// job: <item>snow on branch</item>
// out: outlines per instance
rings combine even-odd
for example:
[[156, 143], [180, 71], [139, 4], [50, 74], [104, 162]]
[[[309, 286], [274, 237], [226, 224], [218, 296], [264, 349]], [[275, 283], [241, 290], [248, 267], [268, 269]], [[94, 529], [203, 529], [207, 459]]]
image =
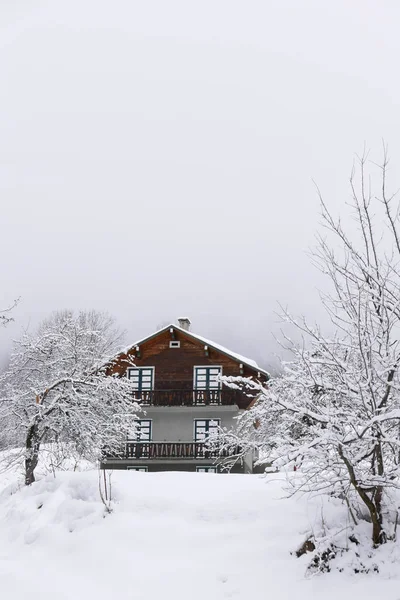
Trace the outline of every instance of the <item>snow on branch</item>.
[[3, 378], [3, 397], [0, 407], [0, 414], [16, 431], [16, 440], [23, 439], [25, 450], [26, 483], [34, 481], [34, 473], [42, 445], [50, 441], [73, 446], [82, 457], [91, 460], [100, 459], [104, 451], [113, 452], [120, 451], [129, 431], [134, 431], [136, 415], [141, 409], [133, 400], [131, 386], [127, 378], [113, 375], [113, 363], [121, 337], [112, 320], [106, 315], [92, 311], [75, 315], [68, 310], [54, 315], [42, 323], [34, 335], [26, 333], [16, 344], [8, 369]]
[[357, 232], [351, 234], [343, 227], [348, 218], [334, 218], [320, 192], [322, 224], [325, 232], [318, 235], [316, 248], [312, 255], [313, 262], [330, 280], [330, 293], [321, 295], [321, 301], [328, 314], [334, 330], [333, 336], [326, 336], [319, 326], [310, 326], [304, 318], [296, 319], [286, 310], [282, 308], [282, 319], [302, 334], [303, 345], [299, 346], [286, 337], [285, 344], [292, 354], [293, 360], [283, 365], [283, 373], [263, 386], [240, 378], [225, 380], [228, 385], [257, 391], [257, 400], [238, 420], [237, 429], [222, 436], [222, 446], [239, 445], [244, 452], [253, 451], [267, 470], [298, 469], [295, 486], [298, 491], [327, 492], [345, 501], [354, 516], [361, 505], [372, 523], [372, 541], [377, 547], [390, 537], [391, 525], [385, 519], [389, 506], [397, 515], [389, 490], [400, 486], [400, 263], [399, 205], [395, 195], [387, 192], [387, 151], [385, 147], [383, 161], [379, 168], [380, 181], [376, 193], [372, 188], [366, 153], [357, 160], [357, 168], [353, 170], [350, 180], [352, 200], [348, 208], [357, 225]]

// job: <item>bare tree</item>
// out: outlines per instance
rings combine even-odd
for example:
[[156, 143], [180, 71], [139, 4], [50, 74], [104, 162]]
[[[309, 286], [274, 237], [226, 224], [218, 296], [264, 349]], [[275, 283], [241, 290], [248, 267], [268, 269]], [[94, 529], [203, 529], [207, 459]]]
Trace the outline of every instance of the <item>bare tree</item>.
[[[18, 305], [19, 299], [15, 299], [7, 308], [0, 310], [0, 327], [5, 327], [14, 320], [12, 313], [13, 309]], [[1, 450], [7, 447], [13, 435], [10, 432], [9, 423], [3, 418], [2, 425], [2, 433], [0, 436], [0, 448]], [[4, 392], [3, 389], [3, 378], [1, 372], [5, 369], [7, 362], [8, 358], [4, 358], [4, 362], [1, 366], [0, 371], [0, 397], [2, 397]]]
[[57, 312], [42, 323], [35, 335], [25, 334], [16, 344], [5, 379], [5, 398], [1, 406], [2, 417], [13, 422], [18, 435], [24, 438], [25, 481], [29, 486], [35, 479], [35, 473], [41, 449], [46, 442], [66, 443], [83, 457], [89, 459], [99, 458], [105, 447], [112, 452], [118, 451], [126, 438], [127, 431], [135, 427], [134, 420], [139, 408], [132, 398], [131, 386], [126, 378], [108, 375], [120, 341], [120, 334], [109, 316], [96, 312], [82, 312], [75, 316], [71, 311]]
[[399, 487], [400, 427], [400, 263], [399, 206], [394, 195], [387, 192], [388, 159], [386, 149], [380, 169], [379, 193], [373, 191], [366, 154], [358, 159], [358, 170], [353, 170], [350, 180], [352, 196], [350, 211], [357, 228], [351, 235], [340, 220], [333, 217], [321, 195], [322, 217], [326, 232], [320, 235], [313, 259], [330, 280], [332, 292], [320, 297], [332, 321], [333, 335], [329, 336], [303, 319], [297, 320], [284, 310], [283, 318], [296, 327], [303, 337], [303, 345], [286, 341], [294, 356], [293, 362], [286, 364], [283, 375], [273, 380], [265, 387], [253, 382], [241, 380], [236, 385], [249, 386], [259, 392], [260, 396], [254, 407], [240, 419], [238, 431], [225, 437], [224, 443], [232, 446], [241, 443], [243, 450], [256, 449], [260, 454], [260, 460], [271, 470], [295, 465], [299, 470], [299, 476], [295, 478], [296, 489], [325, 491], [346, 500], [354, 520], [365, 513], [372, 524], [372, 539], [375, 546], [385, 543], [394, 530], [389, 515], [397, 511], [390, 498], [390, 490]]
[[13, 318], [11, 314], [13, 309], [18, 305], [19, 299], [16, 299], [11, 305], [4, 309], [0, 310], [0, 324], [1, 326], [5, 326], [12, 321], [13, 321]]

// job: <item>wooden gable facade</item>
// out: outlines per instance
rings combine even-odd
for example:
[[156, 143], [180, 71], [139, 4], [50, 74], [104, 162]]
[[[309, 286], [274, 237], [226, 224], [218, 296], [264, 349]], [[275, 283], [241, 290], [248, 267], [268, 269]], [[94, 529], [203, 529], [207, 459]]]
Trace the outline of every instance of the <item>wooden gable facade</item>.
[[149, 368], [147, 379], [152, 381], [146, 390], [141, 389], [135, 392], [135, 397], [147, 404], [157, 406], [168, 406], [213, 404], [230, 405], [235, 404], [242, 409], [246, 409], [253, 399], [239, 391], [220, 384], [217, 391], [215, 384], [211, 390], [203, 380], [200, 385], [198, 373], [212, 373], [214, 367], [223, 376], [238, 376], [249, 377], [264, 382], [268, 379], [267, 373], [238, 356], [192, 333], [174, 325], [170, 325], [134, 345], [125, 352], [119, 355], [112, 368], [112, 373], [117, 373], [122, 376], [129, 376], [133, 364], [136, 370]]

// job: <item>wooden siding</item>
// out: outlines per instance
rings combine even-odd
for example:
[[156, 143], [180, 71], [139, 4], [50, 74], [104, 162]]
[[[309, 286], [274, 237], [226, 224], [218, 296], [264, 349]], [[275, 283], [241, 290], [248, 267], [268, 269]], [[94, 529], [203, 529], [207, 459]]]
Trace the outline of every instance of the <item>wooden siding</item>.
[[[163, 331], [144, 342], [140, 346], [139, 352], [140, 356], [137, 355], [136, 349], [132, 348], [128, 354], [121, 354], [110, 372], [124, 376], [130, 362], [139, 367], [151, 366], [155, 368], [154, 390], [192, 390], [194, 386], [194, 366], [208, 366], [217, 365], [222, 367], [222, 374], [226, 376], [240, 376], [240, 362], [218, 350], [208, 346], [208, 356], [205, 351], [205, 344], [199, 340], [186, 336], [184, 332], [174, 329], [173, 336], [169, 330]], [[252, 368], [247, 365], [243, 364], [242, 376], [257, 378], [258, 373], [256, 368]], [[173, 340], [180, 342], [180, 348], [170, 348], [169, 343]], [[265, 375], [261, 374], [261, 379], [266, 380]]]

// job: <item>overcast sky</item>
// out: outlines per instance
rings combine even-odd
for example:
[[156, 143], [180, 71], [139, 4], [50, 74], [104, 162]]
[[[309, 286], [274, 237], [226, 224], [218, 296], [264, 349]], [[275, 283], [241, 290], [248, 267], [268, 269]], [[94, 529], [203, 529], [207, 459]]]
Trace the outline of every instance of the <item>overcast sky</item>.
[[290, 305], [292, 312], [323, 320], [315, 289], [324, 285], [306, 257], [318, 224], [318, 202], [312, 182], [315, 178], [330, 205], [338, 209], [348, 198], [348, 178], [355, 152], [360, 152], [365, 141], [378, 161], [382, 137], [389, 143], [394, 183], [399, 185], [400, 151], [399, 2], [384, 0], [303, 1], [141, 0], [2, 0], [0, 7], [0, 70], [1, 306], [20, 296], [15, 325], [1, 333], [3, 351], [24, 325], [35, 324], [52, 310], [66, 307], [107, 309], [128, 331], [128, 343], [153, 331], [157, 325], [186, 315], [192, 319], [194, 331], [268, 364], [277, 350], [273, 335], [278, 333], [277, 302]]

